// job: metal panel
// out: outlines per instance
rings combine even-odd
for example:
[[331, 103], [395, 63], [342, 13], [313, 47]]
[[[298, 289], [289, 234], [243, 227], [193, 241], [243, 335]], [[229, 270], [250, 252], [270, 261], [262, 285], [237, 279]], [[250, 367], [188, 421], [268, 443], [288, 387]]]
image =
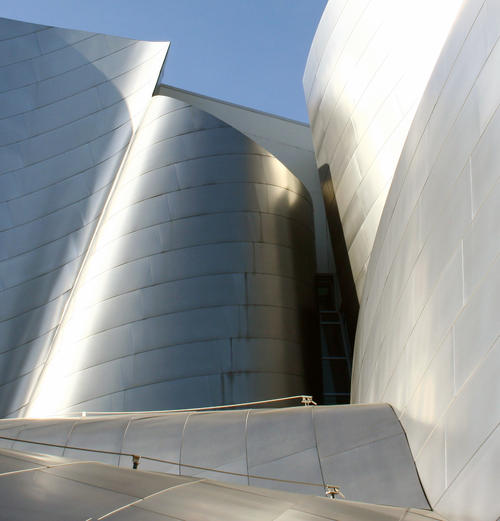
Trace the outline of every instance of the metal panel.
[[[20, 424], [21, 428], [17, 434], [11, 436], [26, 440], [45, 443], [50, 443], [64, 446], [68, 441], [70, 435], [74, 425], [74, 420], [50, 420], [34, 422], [29, 422], [23, 426]], [[32, 443], [24, 443], [19, 441], [12, 443], [11, 448], [15, 450], [29, 452], [38, 452], [47, 455], [63, 456], [64, 452], [64, 447], [53, 447], [45, 445], [39, 445]], [[2, 431], [1, 435], [9, 436], [9, 434]]]
[[[287, 344], [306, 346], [308, 316], [313, 305], [312, 291], [306, 287], [313, 281], [314, 249], [313, 220], [310, 196], [300, 182], [264, 149], [221, 121], [190, 106], [181, 105], [164, 96], [154, 97], [132, 146], [93, 243], [32, 406], [33, 413], [113, 405], [113, 409], [153, 409], [223, 404], [306, 392], [300, 348], [291, 350], [285, 363], [282, 352]], [[289, 248], [290, 265], [285, 277], [266, 279], [254, 272], [254, 250], [263, 241], [279, 255], [283, 245]], [[246, 337], [276, 350], [277, 356], [262, 356], [262, 348], [248, 351], [245, 373], [231, 363], [231, 343]], [[67, 391], [54, 393], [59, 381]], [[298, 261], [305, 256], [312, 262]]]
[[35, 472], [34, 471], [4, 476], [0, 476], [2, 493], [1, 497], [3, 512], [11, 521], [18, 521], [32, 519], [61, 521], [71, 519], [86, 519], [103, 515], [133, 501], [134, 497], [51, 475], [45, 472]]
[[104, 518], [124, 521], [132, 519], [155, 521], [179, 519], [194, 521], [201, 518], [209, 520], [291, 520], [304, 519], [312, 521], [322, 519], [350, 521], [414, 521], [423, 517], [437, 520], [441, 518], [430, 512], [413, 509], [387, 507], [370, 504], [341, 501], [267, 490], [247, 486], [229, 485], [206, 479], [197, 479], [125, 469], [117, 469], [106, 465], [86, 462], [80, 463], [64, 458], [43, 458], [11, 451], [2, 451], [0, 455], [0, 466], [7, 465], [14, 460], [31, 465], [32, 470], [0, 475], [2, 485], [0, 495], [4, 515], [13, 520], [30, 518], [35, 521], [49, 519], [89, 519]]
[[[114, 450], [117, 446], [121, 446], [121, 442], [123, 435], [129, 421], [118, 418], [110, 418], [98, 422], [84, 419], [74, 423], [67, 439], [66, 445], [70, 446], [85, 448], [92, 448], [99, 445], [100, 450]], [[95, 460], [117, 465], [119, 460], [119, 456], [108, 454], [97, 454]], [[63, 455], [72, 458], [85, 459], [89, 456], [87, 452], [66, 448]]]
[[[358, 296], [362, 295], [364, 278], [388, 184], [391, 180], [407, 134], [417, 107], [449, 29], [462, 0], [446, 0], [437, 5], [429, 0], [415, 3], [410, 0], [373, 1], [363, 0], [329, 0], [312, 44], [303, 79], [318, 167], [329, 165]], [[379, 200], [379, 211], [372, 211], [373, 205]], [[421, 37], [422, 30], [426, 35], [424, 42]]]
[[[296, 176], [296, 184], [300, 181], [306, 188], [313, 202], [316, 255], [316, 271], [321, 272], [331, 272], [335, 269], [323, 206], [313, 149], [311, 132], [308, 126], [300, 122], [293, 121], [244, 107], [166, 85], [159, 85], [159, 93], [168, 96], [173, 96], [179, 99], [213, 115], [238, 130], [273, 154], [278, 159]], [[266, 183], [282, 185], [274, 182], [278, 177], [278, 172], [273, 160], [273, 169], [265, 168], [268, 162], [264, 158], [260, 170], [250, 169], [253, 175], [264, 178]], [[230, 171], [221, 168], [220, 175], [232, 175]], [[290, 180], [289, 176], [285, 175], [284, 178]]]
[[[433, 509], [451, 519], [495, 519], [500, 511], [498, 499], [490, 484], [497, 474], [489, 463], [499, 451], [496, 432], [500, 414], [497, 401], [487, 399], [500, 393], [497, 376], [500, 326], [497, 313], [500, 284], [498, 258], [500, 243], [498, 231], [498, 170], [496, 158], [499, 133], [498, 110], [500, 99], [498, 86], [500, 9], [497, 2], [468, 0], [463, 4], [421, 101], [400, 158], [381, 218], [368, 270], [358, 329], [352, 391], [355, 402], [388, 401], [395, 409], [406, 432], [424, 487]], [[468, 491], [469, 503], [462, 498], [466, 486]]]
[[[177, 463], [179, 462], [183, 436], [186, 421], [190, 413], [178, 413], [170, 415], [168, 422], [164, 417], [155, 417], [131, 418], [122, 443], [122, 451], [130, 453], [144, 455], [154, 455], [155, 458]], [[181, 474], [180, 469], [178, 465], [144, 459], [140, 465], [141, 470], [148, 470], [166, 472], [173, 474]], [[131, 461], [127, 458], [121, 458], [119, 465], [129, 467]]]
[[[298, 410], [270, 411], [251, 411], [249, 418], [247, 436], [248, 469], [250, 474], [275, 477], [284, 475], [288, 470], [290, 479], [318, 483], [322, 482], [322, 476], [321, 467], [317, 465], [318, 457], [313, 424], [311, 420], [312, 408], [303, 408]], [[299, 490], [303, 487], [270, 482], [265, 486], [285, 490]], [[264, 486], [263, 480], [251, 478], [249, 483], [255, 486]], [[310, 493], [321, 493], [321, 490], [311, 487]]]
[[[37, 370], [46, 358], [54, 329], [58, 324], [90, 238], [139, 116], [144, 110], [156, 82], [168, 44], [137, 42], [133, 40], [22, 23], [10, 20], [2, 20], [0, 81], [2, 116], [0, 135], [2, 162], [0, 177], [2, 185], [1, 224], [1, 271], [2, 351], [8, 351], [2, 359], [2, 415], [11, 413], [25, 405], [38, 375]], [[130, 92], [120, 93], [124, 79], [115, 80], [116, 75], [126, 73]], [[116, 93], [111, 103], [104, 103], [103, 87]], [[120, 66], [113, 71], [105, 68], [108, 61], [117, 59], [119, 54]]]
[[[389, 505], [424, 508], [428, 506], [422, 491], [404, 432], [393, 410], [387, 405], [357, 405], [326, 407], [296, 407], [281, 409], [260, 409], [225, 411], [203, 411], [125, 414], [112, 416], [42, 420], [0, 420], [0, 435], [33, 441], [55, 443], [64, 447], [83, 447], [141, 456], [139, 469], [202, 477], [238, 485], [256, 485], [270, 489], [323, 496], [326, 484], [338, 485], [348, 500], [371, 501]], [[159, 393], [180, 404], [193, 387], [204, 390], [198, 401], [209, 400], [219, 391], [220, 376], [187, 379], [145, 386], [136, 403], [147, 398], [153, 406]], [[224, 382], [225, 393], [234, 385], [235, 396], [249, 385], [263, 386], [258, 367], [249, 367], [247, 373], [235, 374]], [[132, 463], [129, 455], [122, 456], [80, 451], [66, 448], [64, 454], [80, 460], [106, 461], [129, 469]], [[14, 446], [23, 450], [57, 451], [61, 454], [62, 449], [19, 441]], [[278, 385], [280, 380], [271, 373], [265, 385]], [[124, 394], [140, 392], [140, 389], [128, 389]], [[304, 481], [311, 484], [285, 482], [280, 480]], [[245, 346], [249, 360], [255, 355]], [[180, 346], [179, 354], [183, 354], [188, 346]], [[95, 401], [104, 405], [107, 396]], [[208, 384], [202, 389], [203, 380]], [[161, 354], [169, 351], [156, 350]]]
[[[182, 443], [181, 463], [244, 474], [247, 472], [247, 457], [245, 433], [246, 429], [247, 411], [228, 411], [224, 414], [214, 413], [197, 414], [191, 415], [185, 426]], [[181, 474], [214, 479], [220, 481], [228, 481], [232, 483], [247, 485], [249, 480], [245, 477], [241, 477], [181, 467]]]

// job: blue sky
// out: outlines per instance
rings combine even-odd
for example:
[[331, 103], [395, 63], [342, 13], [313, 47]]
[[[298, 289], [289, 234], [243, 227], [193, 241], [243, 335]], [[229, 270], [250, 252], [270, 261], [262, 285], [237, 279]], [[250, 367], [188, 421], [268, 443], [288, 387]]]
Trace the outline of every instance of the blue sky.
[[302, 86], [302, 76], [311, 41], [327, 0], [79, 0], [2, 0], [0, 4], [0, 16], [44, 24], [106, 33], [146, 40], [170, 40], [171, 44], [163, 81], [178, 87], [303, 121], [308, 121]]

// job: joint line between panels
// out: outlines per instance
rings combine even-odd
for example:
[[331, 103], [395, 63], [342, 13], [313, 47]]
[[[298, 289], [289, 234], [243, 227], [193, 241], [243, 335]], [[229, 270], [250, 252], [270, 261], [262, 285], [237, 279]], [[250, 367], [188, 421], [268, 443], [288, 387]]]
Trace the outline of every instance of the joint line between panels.
[[[265, 476], [261, 476], [248, 473], [241, 473], [221, 470], [214, 468], [182, 463], [180, 454], [179, 462], [166, 460], [159, 458], [144, 456], [140, 456], [140, 459], [168, 464], [172, 465], [179, 466], [179, 476], [181, 467], [207, 472], [212, 472], [227, 475], [242, 477], [250, 479], [257, 479], [276, 482], [324, 488], [324, 484], [311, 482], [285, 479]], [[46, 442], [41, 442], [29, 440], [23, 440], [16, 438], [0, 436], [0, 439], [11, 440], [23, 443], [62, 448], [65, 449], [104, 454], [133, 457], [137, 455], [129, 453], [99, 449], [94, 449], [82, 447], [67, 446]], [[88, 463], [93, 461], [86, 460], [84, 461], [73, 461], [54, 466], [72, 465], [85, 462]], [[194, 413], [190, 413], [186, 419], [184, 426], [186, 426], [187, 420]], [[38, 469], [29, 469], [33, 471]]]
[[199, 479], [201, 480], [192, 481], [185, 483], [178, 484], [159, 491], [143, 498], [139, 498], [139, 499], [128, 504], [111, 511], [104, 515], [98, 518], [98, 521], [105, 519], [112, 515], [116, 513], [124, 510], [146, 500], [170, 490], [184, 486], [189, 485], [203, 481], [203, 479]]

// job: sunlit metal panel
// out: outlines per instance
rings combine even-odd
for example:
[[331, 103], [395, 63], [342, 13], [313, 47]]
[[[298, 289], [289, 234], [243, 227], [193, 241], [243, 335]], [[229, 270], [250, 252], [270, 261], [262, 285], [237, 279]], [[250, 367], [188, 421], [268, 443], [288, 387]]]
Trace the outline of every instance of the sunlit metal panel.
[[446, 43], [415, 116], [390, 189], [369, 265], [356, 340], [352, 395], [355, 402], [387, 401], [394, 407], [406, 432], [423, 485], [432, 507], [447, 518], [456, 520], [495, 519], [500, 510], [495, 484], [500, 446], [498, 423], [500, 418], [498, 369], [500, 362], [499, 334], [500, 254], [500, 185], [499, 181], [500, 97], [500, 7], [498, 2], [469, 0], [465, 3]]
[[0, 209], [0, 414], [21, 414], [39, 377], [99, 217], [132, 135], [138, 126], [156, 83], [168, 47], [167, 43], [154, 43], [0, 19], [0, 192], [2, 199]]
[[[416, 508], [428, 508], [403, 429], [392, 409], [386, 404], [371, 405], [295, 407], [276, 409], [251, 409], [122, 414], [106, 414], [46, 419], [20, 419], [0, 421], [0, 447], [29, 452], [41, 452], [83, 460], [90, 460], [131, 468], [131, 453], [141, 456], [139, 469], [205, 478], [238, 485], [249, 485], [285, 491], [324, 496], [326, 485], [337, 484], [348, 500]], [[54, 447], [42, 443], [58, 445]]]
[[[138, 410], [209, 406], [306, 393], [305, 358], [314, 356], [313, 327], [314, 233], [311, 198], [300, 181], [266, 150], [215, 117], [167, 96], [154, 96], [134, 141], [97, 231], [85, 265], [29, 409], [31, 416], [69, 410]], [[279, 262], [266, 264], [259, 261], [262, 247]]]
[[332, 237], [333, 241], [345, 240], [358, 296], [361, 296], [368, 262], [381, 214], [396, 165], [417, 107], [442, 46], [462, 0], [423, 1], [403, 0], [330, 0], [326, 7], [311, 47], [304, 75], [304, 86], [318, 167], [329, 166], [343, 231], [343, 237]]
[[67, 458], [51, 457], [6, 450], [1, 450], [0, 455], [0, 500], [4, 514], [11, 520], [24, 520], [27, 516], [34, 521], [46, 520], [63, 521], [70, 519], [112, 519], [118, 521], [127, 521], [139, 519], [146, 521], [169, 521], [173, 519], [218, 521], [223, 520], [251, 520], [255, 519], [293, 521], [339, 520], [380, 521], [410, 521], [423, 516], [428, 519], [441, 519], [427, 511], [335, 500], [274, 491], [253, 487], [224, 484], [216, 481], [125, 469], [119, 469], [100, 463], [73, 461]]

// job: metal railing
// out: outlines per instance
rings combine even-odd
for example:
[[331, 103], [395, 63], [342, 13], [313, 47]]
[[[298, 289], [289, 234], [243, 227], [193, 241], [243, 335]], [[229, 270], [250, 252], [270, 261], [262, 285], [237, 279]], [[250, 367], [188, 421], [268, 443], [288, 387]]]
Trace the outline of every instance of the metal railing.
[[[67, 450], [74, 450], [92, 453], [127, 457], [131, 457], [132, 468], [137, 469], [141, 460], [144, 460], [178, 466], [180, 475], [180, 468], [182, 467], [199, 471], [211, 472], [238, 477], [243, 477], [249, 479], [256, 479], [288, 484], [315, 487], [323, 488], [327, 497], [334, 499], [336, 495], [340, 495], [345, 498], [341, 491], [339, 486], [335, 485], [279, 478], [243, 473], [222, 470], [209, 467], [205, 467], [197, 465], [187, 464], [179, 462], [125, 452], [65, 445], [61, 444], [23, 439], [14, 437], [0, 436], [0, 439], [10, 441], [62, 449]], [[15, 449], [5, 449], [9, 451]]]
[[[204, 412], [254, 408], [266, 408], [267, 406], [281, 403], [293, 400], [300, 400], [297, 405], [312, 406], [317, 404], [310, 395], [296, 395], [292, 396], [258, 401], [216, 406], [180, 409], [136, 411], [85, 411], [54, 415], [54, 417], [71, 417], [108, 416], [131, 415], [137, 416], [146, 415], [154, 415], [171, 414], [189, 412]], [[288, 406], [294, 406], [294, 404]]]

